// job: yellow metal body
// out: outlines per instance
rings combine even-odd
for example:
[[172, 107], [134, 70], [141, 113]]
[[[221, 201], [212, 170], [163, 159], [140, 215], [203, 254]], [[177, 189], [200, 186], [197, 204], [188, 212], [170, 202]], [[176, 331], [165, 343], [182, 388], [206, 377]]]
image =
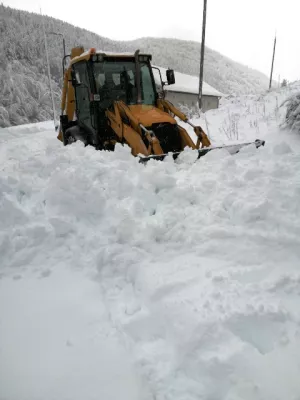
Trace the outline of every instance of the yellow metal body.
[[[105, 114], [109, 124], [115, 134], [116, 138], [114, 142], [126, 143], [131, 149], [134, 156], [141, 154], [146, 156], [163, 154], [162, 148], [158, 139], [153, 132], [143, 127], [150, 127], [155, 123], [165, 123], [176, 124], [179, 130], [181, 142], [181, 151], [186, 147], [197, 149], [204, 147], [209, 147], [211, 144], [207, 136], [200, 126], [195, 126], [189, 122], [188, 118], [170, 102], [164, 99], [158, 99], [156, 106], [144, 105], [139, 104], [133, 105], [127, 105], [122, 101], [115, 101], [112, 108], [106, 110]], [[87, 52], [81, 47], [72, 49], [70, 65], [65, 74], [62, 92], [61, 107], [61, 114], [67, 116], [69, 122], [75, 120], [75, 92], [71, 80], [71, 68], [73, 64], [85, 60], [89, 60], [95, 53], [94, 48]], [[197, 142], [194, 143], [187, 131], [176, 122], [175, 117], [193, 126], [195, 134], [197, 135]], [[63, 141], [63, 135], [61, 129], [58, 135], [58, 139]], [[148, 148], [142, 139], [143, 135], [147, 138]], [[128, 57], [128, 55], [121, 55], [117, 54], [118, 57]]]

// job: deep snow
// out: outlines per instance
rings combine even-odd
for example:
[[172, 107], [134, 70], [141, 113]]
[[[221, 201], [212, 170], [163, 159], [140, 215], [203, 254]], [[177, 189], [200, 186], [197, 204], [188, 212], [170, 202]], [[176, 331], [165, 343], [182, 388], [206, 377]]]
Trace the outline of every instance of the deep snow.
[[163, 162], [150, 161], [146, 166], [140, 164], [120, 145], [115, 153], [97, 152], [78, 143], [63, 148], [49, 123], [0, 130], [0, 255], [0, 400], [150, 399], [163, 400], [249, 400], [300, 400], [300, 218], [300, 158], [300, 137], [295, 133], [279, 130], [278, 125], [281, 115], [275, 104], [285, 95], [281, 89], [260, 98], [255, 96], [231, 99], [218, 110], [206, 113], [206, 121], [214, 144], [229, 141], [221, 127], [228, 127], [226, 119], [238, 114], [238, 125], [232, 131], [231, 140], [266, 139], [266, 146], [257, 150], [250, 146], [233, 157], [223, 150], [211, 152], [194, 164], [193, 151], [186, 151], [176, 163], [168, 159]]

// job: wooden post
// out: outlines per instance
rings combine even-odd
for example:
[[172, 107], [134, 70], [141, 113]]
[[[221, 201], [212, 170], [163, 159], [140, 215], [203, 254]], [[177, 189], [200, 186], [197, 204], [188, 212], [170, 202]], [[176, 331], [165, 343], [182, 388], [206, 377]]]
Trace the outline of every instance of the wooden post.
[[199, 85], [199, 96], [198, 100], [199, 106], [199, 110], [203, 109], [202, 108], [202, 97], [203, 77], [204, 61], [205, 45], [205, 41], [206, 21], [207, 0], [204, 0], [203, 8], [203, 12], [202, 31], [202, 39], [201, 46], [200, 65]]
[[272, 63], [271, 70], [270, 79], [269, 86], [269, 90], [271, 89], [272, 83], [273, 70], [274, 62], [275, 55], [276, 43], [276, 33], [275, 36], [274, 43], [273, 52]]

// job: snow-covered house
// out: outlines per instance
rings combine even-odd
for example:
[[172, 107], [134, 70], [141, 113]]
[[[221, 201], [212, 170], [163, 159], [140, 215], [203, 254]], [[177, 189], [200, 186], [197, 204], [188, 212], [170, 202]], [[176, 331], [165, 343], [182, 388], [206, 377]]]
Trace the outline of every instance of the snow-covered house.
[[[166, 94], [166, 99], [170, 100], [175, 106], [185, 105], [189, 107], [196, 106], [198, 101], [199, 83], [199, 77], [188, 75], [175, 71], [175, 84], [168, 86], [164, 87]], [[204, 112], [211, 109], [215, 109], [219, 107], [219, 99], [225, 95], [223, 94], [205, 82], [203, 82], [203, 99], [202, 108]], [[160, 78], [158, 73], [156, 73], [157, 70], [153, 69], [154, 77], [157, 85], [160, 85]], [[166, 69], [162, 67], [156, 67], [160, 69], [163, 80], [166, 80]]]

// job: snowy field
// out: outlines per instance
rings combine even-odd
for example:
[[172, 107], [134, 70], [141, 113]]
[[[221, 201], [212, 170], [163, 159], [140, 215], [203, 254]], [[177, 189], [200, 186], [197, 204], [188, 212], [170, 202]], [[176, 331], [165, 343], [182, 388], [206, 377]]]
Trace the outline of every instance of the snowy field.
[[275, 91], [266, 95], [235, 98], [225, 102], [219, 110], [208, 112], [202, 125], [216, 144], [265, 138], [266, 146], [257, 150], [251, 146], [233, 156], [222, 150], [213, 151], [194, 163], [195, 153], [187, 150], [176, 163], [168, 159], [163, 162], [150, 161], [146, 166], [139, 164], [126, 148], [118, 147], [115, 153], [97, 152], [78, 143], [65, 147], [57, 140], [51, 122], [0, 130], [0, 400], [285, 400], [300, 400], [300, 135], [280, 130], [278, 126], [283, 114], [278, 105], [294, 88]]

